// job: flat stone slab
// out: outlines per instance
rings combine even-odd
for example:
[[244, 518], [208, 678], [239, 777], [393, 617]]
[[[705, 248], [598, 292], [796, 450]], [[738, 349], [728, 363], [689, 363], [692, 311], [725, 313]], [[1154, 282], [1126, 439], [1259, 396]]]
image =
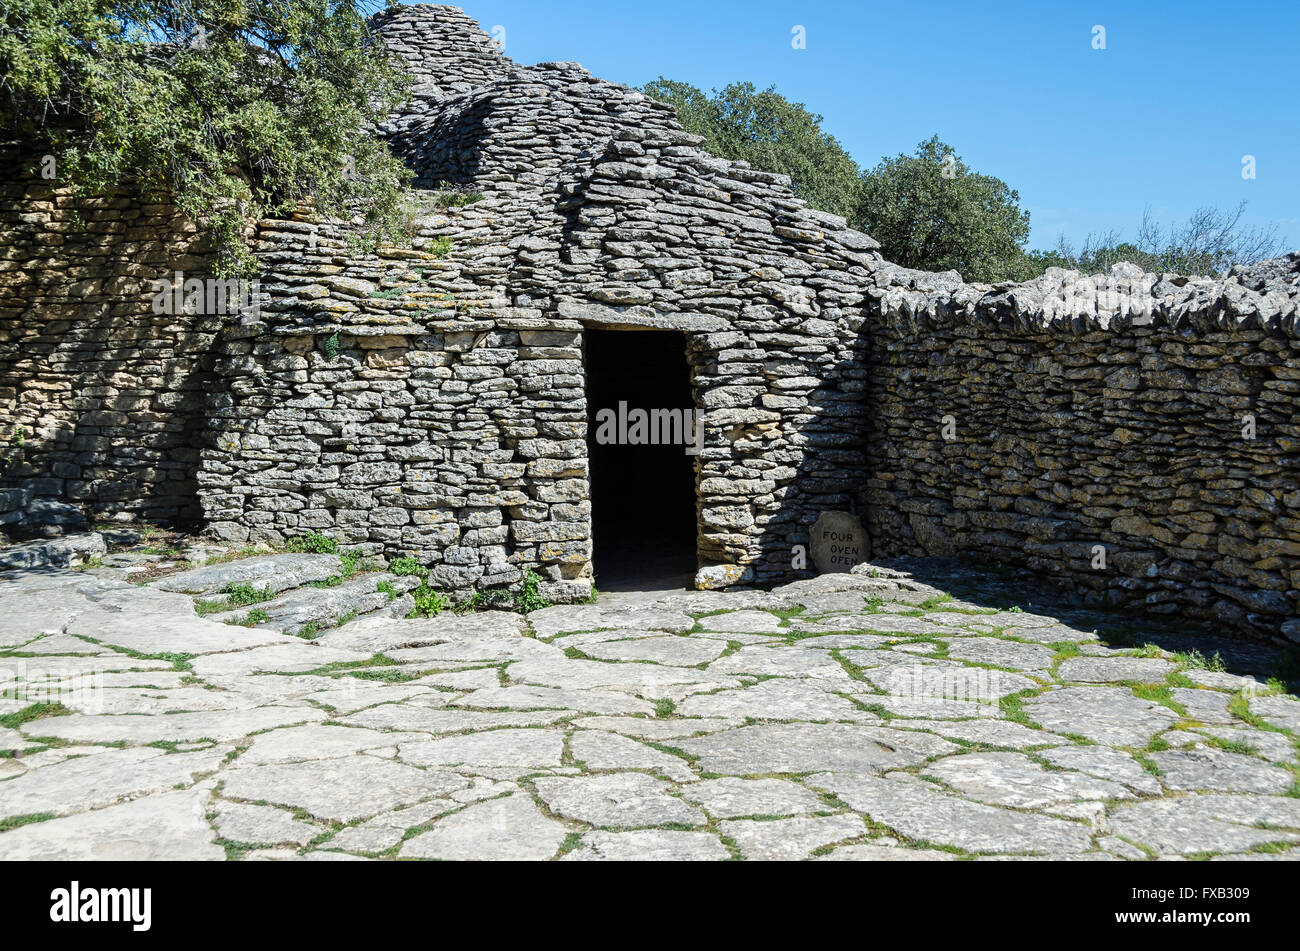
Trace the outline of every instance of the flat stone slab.
[[817, 634], [810, 636], [804, 636], [795, 641], [795, 647], [819, 650], [849, 649], [856, 650], [867, 650], [886, 647], [893, 643], [893, 639], [887, 636], [866, 634]]
[[329, 554], [288, 553], [247, 558], [209, 565], [167, 576], [153, 583], [153, 587], [166, 591], [179, 592], [192, 595], [211, 595], [219, 593], [228, 586], [247, 584], [256, 589], [277, 593], [313, 582], [323, 581], [342, 573], [342, 562], [338, 556]]
[[261, 629], [308, 636], [311, 630], [332, 626], [359, 615], [363, 615], [386, 608], [391, 602], [389, 594], [378, 590], [378, 585], [385, 582], [401, 592], [412, 586], [409, 579], [382, 573], [362, 575], [329, 587], [310, 587], [290, 590], [271, 600], [261, 602], [251, 608], [243, 607], [214, 615], [217, 620], [245, 623], [254, 607], [270, 619], [257, 625]]
[[818, 651], [797, 651], [775, 646], [748, 646], [711, 664], [707, 670], [716, 676], [744, 674], [761, 676], [812, 677], [827, 681], [849, 681], [848, 676], [836, 660]]
[[891, 726], [903, 729], [917, 729], [935, 733], [947, 738], [992, 746], [1022, 749], [1045, 746], [1059, 746], [1070, 742], [1064, 738], [1043, 730], [1034, 730], [1014, 722], [992, 719], [952, 720], [909, 720], [892, 721]]
[[0, 859], [7, 861], [200, 861], [225, 859], [225, 852], [215, 841], [216, 835], [204, 819], [206, 794], [195, 791], [175, 791], [149, 796], [111, 807], [19, 827], [0, 834]]
[[0, 548], [0, 570], [24, 570], [77, 567], [94, 558], [103, 556], [107, 549], [102, 535], [92, 532], [39, 540]]
[[1161, 780], [1167, 788], [1182, 791], [1200, 790], [1284, 794], [1295, 780], [1293, 774], [1285, 769], [1267, 764], [1252, 756], [1210, 748], [1198, 748], [1189, 750], [1171, 750], [1148, 754], [1162, 773]]
[[869, 844], [852, 844], [838, 847], [829, 853], [816, 858], [817, 861], [861, 861], [880, 862], [903, 861], [955, 861], [958, 857], [953, 853], [936, 850]]
[[1208, 852], [1239, 852], [1272, 842], [1300, 842], [1300, 800], [1293, 797], [1213, 794], [1150, 801], [1117, 807], [1109, 816], [1109, 824], [1115, 835], [1147, 847], [1160, 854], [1185, 855]]
[[461, 641], [520, 637], [527, 628], [524, 616], [502, 611], [485, 611], [465, 614], [443, 613], [431, 618], [407, 619], [380, 617], [360, 618], [326, 632], [314, 640], [322, 645], [347, 649], [386, 653], [397, 649], [422, 647]]
[[453, 773], [421, 769], [373, 756], [357, 755], [349, 757], [298, 763], [229, 768], [222, 773], [224, 785], [220, 793], [224, 798], [254, 802], [266, 802], [303, 810], [316, 818], [347, 823], [423, 800], [439, 797], [468, 785], [468, 780]]
[[818, 774], [808, 778], [808, 784], [834, 793], [851, 807], [907, 837], [959, 848], [969, 852], [1014, 853], [1071, 853], [1087, 851], [1092, 845], [1088, 827], [1078, 823], [1037, 814], [1003, 809], [929, 791], [915, 784], [868, 776], [847, 774]]
[[1102, 746], [1065, 746], [1041, 751], [1037, 754], [1048, 762], [1064, 769], [1075, 770], [1096, 777], [1120, 783], [1138, 793], [1148, 795], [1159, 795], [1162, 791], [1161, 783], [1127, 752]]
[[628, 772], [575, 777], [539, 777], [532, 781], [539, 797], [553, 813], [598, 826], [631, 828], [664, 825], [702, 826], [708, 823], [704, 813], [696, 807], [668, 794], [673, 784], [643, 774]]
[[535, 611], [526, 616], [529, 624], [538, 638], [548, 638], [565, 633], [603, 629], [642, 629], [684, 634], [695, 626], [696, 621], [684, 612], [652, 607], [624, 608], [599, 605], [562, 605]]
[[576, 718], [572, 722], [575, 727], [606, 730], [653, 741], [665, 741], [702, 734], [718, 732], [743, 725], [744, 720], [736, 718], [707, 718], [675, 717], [664, 721], [642, 717], [616, 716], [591, 716]]
[[948, 645], [947, 656], [956, 659], [1026, 671], [1043, 671], [1051, 665], [1055, 651], [1037, 644], [1026, 644], [998, 638], [982, 637], [953, 639]]
[[[981, 704], [996, 707], [1002, 697], [1039, 686], [1037, 682], [1021, 674], [999, 670], [970, 667], [951, 662], [926, 660], [895, 654], [886, 661], [888, 666], [863, 669], [863, 676], [874, 686], [897, 698], [918, 701], [946, 701], [972, 705]], [[854, 664], [885, 660], [883, 656], [870, 656], [860, 660], [856, 655], [850, 659]]]
[[401, 703], [386, 703], [338, 719], [345, 725], [433, 734], [458, 733], [471, 730], [491, 730], [503, 727], [528, 727], [553, 723], [565, 716], [566, 711], [530, 711], [484, 712], [465, 710], [431, 709], [420, 705]]
[[402, 843], [407, 831], [426, 824], [439, 816], [461, 809], [466, 804], [450, 797], [428, 800], [390, 812], [382, 813], [362, 823], [344, 828], [323, 844], [323, 848], [357, 852], [379, 853], [385, 852]]
[[95, 644], [77, 637], [62, 633], [45, 634], [21, 646], [21, 654], [104, 656], [111, 656], [115, 653], [111, 648]]
[[553, 857], [568, 834], [568, 829], [562, 824], [545, 816], [525, 793], [516, 793], [504, 798], [478, 803], [436, 821], [432, 829], [406, 841], [401, 850], [402, 856], [449, 860], [541, 861]]
[[[905, 861], [952, 858], [952, 853], [909, 847], [908, 839], [971, 852], [980, 860], [1129, 860], [1209, 854], [1250, 859], [1261, 843], [1300, 844], [1290, 765], [1298, 758], [1290, 734], [1242, 723], [1228, 708], [1235, 695], [1278, 729], [1300, 722], [1300, 702], [1264, 686], [1273, 653], [1152, 631], [1162, 650], [1216, 649], [1251, 678], [1191, 667], [1182, 673], [1205, 690], [1169, 684], [1169, 705], [1136, 697], [1123, 678], [1163, 681], [1170, 662], [1102, 644], [1089, 631], [1109, 623], [1104, 614], [963, 613], [983, 603], [1016, 603], [1002, 588], [913, 616], [939, 590], [898, 573], [811, 578], [780, 592], [629, 592], [528, 616], [498, 611], [410, 619], [374, 614], [329, 631], [314, 641], [195, 616], [193, 596], [80, 571], [0, 572], [0, 714], [17, 713], [36, 700], [58, 701], [70, 711], [1, 729], [0, 818], [27, 822], [0, 834], [0, 857], [222, 857], [224, 843], [249, 861], [349, 861], [365, 856], [447, 859], [806, 859]], [[1057, 640], [1080, 645], [1062, 675], [1098, 678], [1050, 687]], [[286, 589], [279, 601], [311, 603], [344, 586]], [[821, 613], [783, 628], [777, 613], [797, 602]], [[1022, 690], [1026, 723], [1012, 721], [998, 699]], [[373, 575], [352, 578], [370, 595]], [[87, 676], [94, 690], [68, 689]]]
[[1290, 762], [1300, 758], [1300, 752], [1286, 735], [1263, 730], [1247, 728], [1206, 727], [1195, 730], [1196, 733], [1243, 745], [1251, 752], [1271, 762]]
[[353, 727], [315, 724], [308, 726], [280, 729], [256, 735], [250, 748], [240, 754], [238, 762], [241, 766], [310, 760], [319, 760], [352, 755], [362, 751], [389, 748], [395, 749], [398, 744], [426, 739], [418, 733], [386, 732]]
[[948, 757], [926, 765], [924, 771], [969, 798], [990, 804], [1023, 808], [1036, 808], [1083, 799], [1130, 799], [1134, 795], [1121, 784], [1080, 772], [1047, 770], [1020, 753], [985, 753], [971, 753]]
[[222, 839], [237, 843], [265, 845], [290, 844], [298, 846], [304, 845], [326, 832], [326, 827], [296, 819], [285, 810], [267, 806], [228, 802], [222, 802], [216, 806], [216, 828]]
[[111, 646], [146, 654], [182, 654], [201, 655], [237, 651], [283, 643], [284, 639], [277, 630], [253, 630], [202, 618], [130, 611], [108, 612], [96, 610], [80, 615], [67, 627], [70, 634], [94, 639]]
[[725, 777], [695, 782], [683, 787], [681, 791], [682, 798], [701, 806], [713, 817], [727, 819], [762, 816], [793, 816], [828, 810], [827, 806], [817, 794], [793, 782], [774, 779], [747, 779]]
[[956, 744], [923, 733], [843, 724], [773, 724], [750, 726], [701, 737], [682, 740], [674, 744], [698, 759], [699, 767], [708, 772], [733, 775], [818, 772], [824, 770], [867, 772], [913, 765], [929, 757], [958, 751]]
[[199, 775], [214, 772], [230, 750], [222, 747], [214, 747], [204, 751], [169, 754], [158, 748], [112, 749], [97, 755], [76, 757], [28, 771], [0, 785], [0, 818], [44, 813], [63, 814], [110, 805], [126, 798], [164, 792], [182, 785], [191, 785]]
[[619, 640], [605, 641], [584, 646], [583, 652], [593, 657], [607, 660], [628, 661], [644, 661], [667, 665], [692, 667], [715, 660], [726, 650], [725, 642], [710, 639], [675, 636], [657, 636], [632, 640]]
[[1300, 700], [1284, 695], [1253, 697], [1248, 702], [1251, 713], [1262, 718], [1272, 724], [1296, 732], [1300, 732]]
[[466, 638], [424, 647], [385, 649], [383, 654], [401, 664], [417, 664], [426, 669], [440, 669], [447, 670], [533, 658], [553, 659], [564, 654], [561, 649], [531, 638], [486, 637]]
[[738, 610], [704, 617], [699, 620], [700, 627], [705, 631], [748, 633], [773, 634], [782, 632], [781, 619], [767, 611], [757, 610]]
[[562, 857], [561, 861], [720, 861], [729, 859], [730, 855], [717, 836], [706, 832], [641, 830], [624, 832], [592, 831], [583, 836], [578, 847]]
[[254, 732], [299, 723], [320, 721], [328, 717], [322, 709], [305, 706], [267, 706], [243, 710], [164, 714], [153, 716], [123, 715], [75, 715], [42, 719], [24, 724], [21, 728], [28, 735], [58, 738], [74, 742], [126, 742], [142, 744], [164, 741], [233, 740]]
[[419, 740], [402, 744], [397, 748], [402, 761], [421, 766], [511, 767], [515, 766], [548, 767], [561, 765], [565, 735], [558, 730], [540, 729], [501, 729], [432, 740]]
[[844, 720], [864, 722], [878, 722], [879, 718], [860, 709], [852, 700], [832, 692], [821, 684], [805, 679], [795, 680], [773, 679], [761, 682], [751, 687], [691, 696], [678, 705], [677, 712], [686, 716], [821, 721]]
[[650, 702], [616, 690], [580, 689], [564, 689], [552, 687], [520, 685], [510, 687], [481, 689], [468, 694], [456, 701], [459, 706], [488, 709], [536, 710], [553, 709], [594, 713], [620, 714], [653, 713], [655, 708]]
[[686, 761], [627, 737], [601, 730], [576, 730], [569, 741], [569, 750], [575, 760], [585, 764], [588, 770], [614, 770], [643, 769], [650, 770], [679, 782], [689, 782], [696, 778]]
[[560, 655], [552, 658], [523, 660], [512, 664], [507, 672], [512, 681], [558, 688], [577, 689], [611, 687], [631, 690], [639, 695], [662, 696], [663, 688], [683, 684], [704, 685], [708, 688], [740, 685], [738, 681], [712, 670], [702, 670], [646, 664], [623, 664], [569, 659]]
[[1237, 723], [1237, 718], [1229, 712], [1228, 707], [1231, 695], [1215, 690], [1208, 689], [1174, 688], [1170, 692], [1172, 699], [1186, 710], [1187, 717], [1204, 723]]
[[859, 816], [848, 814], [780, 819], [772, 821], [734, 820], [720, 822], [718, 828], [722, 835], [734, 841], [745, 859], [753, 861], [797, 861], [807, 858], [813, 850], [865, 834], [867, 830], [866, 824]]
[[1173, 663], [1157, 658], [1121, 657], [1076, 657], [1064, 661], [1058, 669], [1058, 676], [1062, 681], [1096, 683], [1136, 682], [1141, 683], [1164, 683], [1167, 675], [1176, 669]]
[[195, 673], [202, 678], [239, 677], [258, 672], [281, 673], [298, 673], [338, 664], [353, 664], [370, 660], [373, 655], [369, 653], [318, 646], [297, 638], [283, 637], [270, 645], [246, 650], [235, 650], [196, 657], [190, 662]]
[[1024, 701], [1023, 708], [1030, 719], [1049, 730], [1065, 734], [1077, 734], [1101, 744], [1144, 748], [1155, 734], [1173, 725], [1180, 718], [1174, 711], [1154, 701], [1140, 699], [1123, 687], [1068, 687], [1051, 691]]

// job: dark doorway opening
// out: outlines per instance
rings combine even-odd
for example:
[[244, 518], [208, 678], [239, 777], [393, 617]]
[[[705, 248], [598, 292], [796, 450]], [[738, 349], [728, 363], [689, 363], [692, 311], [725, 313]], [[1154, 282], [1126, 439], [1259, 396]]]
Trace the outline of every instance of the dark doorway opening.
[[[666, 411], [676, 410], [679, 419], [694, 407], [684, 334], [664, 331], [587, 330], [585, 336], [593, 542], [593, 559], [598, 589], [607, 591], [691, 587], [696, 566], [695, 456], [686, 451], [692, 444], [693, 426], [683, 426], [680, 441], [655, 444], [634, 441], [642, 434], [648, 439], [651, 429], [661, 438], [670, 427]], [[656, 421], [638, 433], [636, 426], [638, 408]], [[609, 425], [618, 418], [628, 422], [622, 427]]]

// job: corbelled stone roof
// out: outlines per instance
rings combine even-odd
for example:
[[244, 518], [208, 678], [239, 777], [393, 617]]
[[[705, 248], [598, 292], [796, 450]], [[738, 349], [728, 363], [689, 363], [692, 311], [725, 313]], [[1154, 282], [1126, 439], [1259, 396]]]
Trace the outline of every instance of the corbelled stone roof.
[[[1300, 304], [1300, 252], [1233, 272], [1220, 279], [1148, 274], [1131, 264], [1119, 264], [1102, 276], [1053, 268], [1032, 281], [991, 285], [965, 282], [957, 272], [933, 273], [893, 266], [874, 252], [879, 244], [838, 217], [813, 210], [791, 192], [788, 178], [708, 155], [698, 148], [702, 140], [681, 130], [670, 108], [633, 89], [594, 77], [575, 63], [514, 64], [473, 20], [453, 6], [416, 5], [385, 10], [373, 20], [387, 46], [406, 60], [417, 81], [413, 103], [383, 127], [398, 152], [405, 156], [426, 188], [447, 181], [534, 206], [532, 216], [513, 214], [513, 239], [531, 253], [558, 249], [574, 236], [565, 212], [582, 224], [577, 207], [591, 201], [663, 206], [665, 195], [694, 215], [725, 225], [747, 241], [762, 233], [772, 239], [763, 247], [711, 247], [714, 258], [767, 252], [782, 257], [777, 269], [808, 250], [837, 259], [857, 291], [876, 299], [885, 317], [899, 323], [992, 320], [1031, 330], [1083, 331], [1145, 325], [1215, 329], [1256, 326], [1295, 335]], [[605, 286], [594, 259], [582, 252], [577, 256], [590, 273], [580, 276], [591, 298], [614, 305], [676, 309], [682, 302], [660, 294]], [[799, 291], [788, 286], [772, 288], [776, 303], [797, 306]], [[726, 281], [726, 267], [710, 271], [712, 282]], [[658, 218], [674, 225], [672, 209]], [[645, 144], [658, 152], [647, 158]], [[730, 278], [748, 284], [741, 273]]]

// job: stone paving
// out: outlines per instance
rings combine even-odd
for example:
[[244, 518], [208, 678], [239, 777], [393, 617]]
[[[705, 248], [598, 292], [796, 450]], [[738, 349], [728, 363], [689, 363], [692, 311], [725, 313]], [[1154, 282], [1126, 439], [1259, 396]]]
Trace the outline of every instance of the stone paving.
[[[500, 610], [408, 619], [383, 609], [304, 636], [302, 607], [338, 565], [319, 556], [271, 555], [134, 584], [98, 572], [52, 569], [0, 573], [0, 859], [107, 859], [952, 860], [1024, 857], [1107, 860], [1300, 858], [1300, 701], [1294, 697], [1295, 658], [1269, 645], [1072, 609], [999, 577], [928, 564], [872, 566], [767, 590], [606, 593], [594, 604], [548, 607], [525, 616]], [[296, 609], [258, 616], [197, 616], [194, 607], [232, 579], [259, 585]]]

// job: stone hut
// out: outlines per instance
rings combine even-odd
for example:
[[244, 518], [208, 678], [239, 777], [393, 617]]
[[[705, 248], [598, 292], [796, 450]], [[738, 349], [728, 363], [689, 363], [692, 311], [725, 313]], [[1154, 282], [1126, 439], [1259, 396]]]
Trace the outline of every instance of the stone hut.
[[888, 264], [872, 239], [795, 197], [786, 178], [706, 154], [663, 105], [570, 63], [514, 64], [459, 9], [407, 5], [377, 15], [379, 34], [417, 78], [412, 103], [381, 130], [418, 176], [420, 207], [409, 248], [359, 252], [348, 225], [306, 215], [257, 223], [258, 311], [240, 322], [149, 311], [149, 282], [198, 267], [193, 228], [126, 194], [81, 209], [85, 230], [69, 225], [74, 199], [33, 175], [4, 174], [0, 222], [9, 239], [0, 266], [0, 435], [28, 434], [3, 478], [17, 490], [79, 501], [97, 512], [191, 519], [226, 541], [273, 542], [317, 530], [369, 554], [417, 556], [434, 586], [457, 593], [516, 584], [531, 569], [553, 600], [584, 598], [595, 576], [690, 574], [700, 586], [777, 583], [812, 574], [809, 530], [823, 512], [854, 512], [878, 555], [954, 554], [1051, 577], [1100, 604], [1212, 618], [1234, 628], [1300, 638], [1300, 361], [1296, 360], [1300, 254], [1210, 280], [1146, 274], [1125, 265], [1096, 277], [1053, 269], [1035, 282], [989, 286]]

